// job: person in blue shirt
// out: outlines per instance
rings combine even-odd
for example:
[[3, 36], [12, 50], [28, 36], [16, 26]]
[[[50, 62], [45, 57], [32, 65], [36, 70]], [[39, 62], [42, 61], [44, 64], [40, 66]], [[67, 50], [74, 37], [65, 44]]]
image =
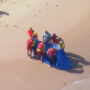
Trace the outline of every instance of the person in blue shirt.
[[51, 39], [51, 34], [46, 30], [44, 34], [43, 35], [43, 39], [45, 43], [48, 43]]
[[34, 41], [32, 50], [34, 55], [34, 58], [37, 58], [37, 54], [36, 50], [39, 42], [38, 39], [37, 39], [33, 37], [33, 41]]

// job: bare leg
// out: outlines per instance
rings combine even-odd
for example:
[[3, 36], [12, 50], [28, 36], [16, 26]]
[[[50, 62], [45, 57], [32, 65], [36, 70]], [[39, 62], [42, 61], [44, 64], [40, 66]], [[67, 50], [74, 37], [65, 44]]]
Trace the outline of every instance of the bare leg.
[[32, 59], [32, 50], [30, 50], [30, 56]]
[[42, 64], [44, 62], [43, 57], [42, 55], [41, 58]]
[[39, 60], [39, 54], [37, 54], [36, 58]]
[[30, 56], [29, 51], [28, 49], [27, 51], [27, 55]]

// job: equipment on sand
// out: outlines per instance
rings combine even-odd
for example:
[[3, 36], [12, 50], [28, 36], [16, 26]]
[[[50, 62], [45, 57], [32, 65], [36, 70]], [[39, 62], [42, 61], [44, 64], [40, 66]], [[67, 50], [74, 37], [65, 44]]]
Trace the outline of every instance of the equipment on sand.
[[[55, 68], [63, 70], [67, 70], [72, 68], [72, 67], [71, 63], [63, 49], [60, 49], [60, 50], [56, 52], [56, 64]], [[50, 65], [48, 58], [48, 57], [45, 53], [44, 57], [44, 61], [45, 63]], [[59, 48], [55, 46], [57, 45], [53, 46], [57, 49]]]

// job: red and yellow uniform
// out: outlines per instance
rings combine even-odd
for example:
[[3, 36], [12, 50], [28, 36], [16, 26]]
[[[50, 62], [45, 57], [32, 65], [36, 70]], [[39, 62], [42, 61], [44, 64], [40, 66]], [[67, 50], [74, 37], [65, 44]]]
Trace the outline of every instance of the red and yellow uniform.
[[37, 54], [39, 54], [40, 56], [44, 56], [43, 55], [45, 51], [45, 46], [43, 42], [41, 42], [38, 44], [37, 51], [36, 49]]
[[31, 37], [33, 35], [33, 31], [31, 27], [29, 27], [28, 32], [29, 36]]
[[32, 46], [33, 48], [35, 44], [35, 41], [32, 40], [34, 39], [30, 38], [27, 40], [27, 48], [28, 50], [32, 50]]
[[51, 47], [51, 48], [48, 49], [48, 57], [50, 64], [51, 68], [53, 65], [56, 66], [56, 59], [55, 55], [56, 57], [55, 50], [55, 49]]
[[49, 56], [55, 56], [55, 49], [53, 48], [49, 48], [48, 51]]
[[38, 39], [38, 36], [36, 32], [33, 32], [33, 35], [35, 39]]

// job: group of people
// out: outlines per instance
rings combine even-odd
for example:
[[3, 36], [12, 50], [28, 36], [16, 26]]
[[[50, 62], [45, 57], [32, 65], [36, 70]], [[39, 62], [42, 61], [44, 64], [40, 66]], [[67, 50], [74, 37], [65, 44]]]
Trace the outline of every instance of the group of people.
[[32, 57], [36, 59], [40, 59], [43, 63], [44, 61], [44, 55], [47, 55], [49, 61], [51, 66], [54, 65], [55, 67], [56, 63], [56, 53], [57, 49], [54, 48], [54, 45], [57, 45], [64, 50], [65, 46], [64, 41], [60, 38], [62, 37], [58, 37], [55, 33], [51, 35], [47, 30], [44, 32], [42, 41], [41, 42], [38, 38], [38, 34], [30, 27], [29, 26], [28, 32], [29, 38], [28, 36], [27, 45], [27, 55], [31, 57], [32, 59]]

